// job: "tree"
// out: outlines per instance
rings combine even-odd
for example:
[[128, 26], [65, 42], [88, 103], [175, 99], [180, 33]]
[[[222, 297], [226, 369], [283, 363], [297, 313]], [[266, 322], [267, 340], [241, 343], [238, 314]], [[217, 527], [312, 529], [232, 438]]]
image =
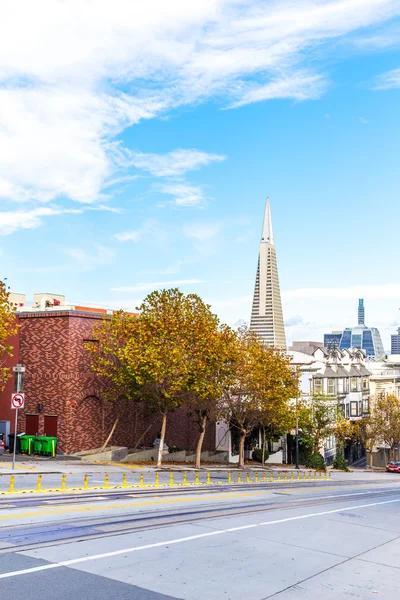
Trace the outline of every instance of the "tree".
[[223, 399], [225, 416], [232, 426], [239, 430], [239, 467], [244, 468], [244, 445], [246, 436], [258, 424], [267, 423], [273, 425], [279, 422], [282, 411], [286, 411], [287, 405], [290, 399], [296, 397], [298, 386], [297, 378], [293, 376], [290, 361], [280, 349], [267, 347], [261, 340], [258, 335], [245, 328], [240, 328], [236, 335], [236, 354], [234, 367], [224, 390]]
[[218, 327], [218, 319], [211, 312], [209, 307], [195, 294], [184, 295], [177, 289], [151, 292], [139, 308], [140, 316], [123, 350], [123, 361], [129, 375], [138, 386], [138, 393], [142, 399], [156, 407], [161, 416], [162, 422], [157, 467], [161, 465], [162, 454], [168, 413], [180, 407], [188, 399], [191, 392], [206, 402], [206, 398], [215, 396], [215, 382], [196, 374], [197, 369], [202, 370], [204, 375], [208, 373], [203, 355], [207, 355], [211, 362], [215, 361], [213, 340]]
[[10, 302], [10, 293], [5, 283], [0, 280], [0, 392], [4, 390], [5, 385], [11, 374], [11, 372], [9, 368], [5, 366], [7, 359], [12, 356], [13, 347], [9, 343], [11, 337], [17, 334], [18, 328], [15, 313], [15, 309]]
[[338, 419], [339, 409], [336, 398], [324, 395], [315, 395], [310, 400], [308, 404], [303, 404], [299, 411], [299, 425], [305, 436], [312, 439], [312, 447], [313, 453], [320, 452], [321, 445], [324, 439], [334, 434], [336, 424]]
[[[200, 468], [202, 446], [207, 426], [212, 420], [217, 420], [221, 411], [221, 398], [226, 384], [230, 379], [234, 365], [236, 350], [236, 335], [229, 327], [224, 325], [220, 326], [214, 318], [204, 318], [203, 334], [200, 339], [195, 340], [191, 354], [187, 404], [190, 413], [194, 415], [199, 428], [199, 436], [196, 448], [196, 468]], [[206, 313], [202, 316], [207, 317]]]
[[372, 418], [375, 425], [375, 432], [376, 438], [386, 443], [390, 449], [389, 458], [392, 459], [394, 452], [394, 447], [400, 445], [400, 401], [395, 394], [388, 394], [378, 399], [372, 413]]

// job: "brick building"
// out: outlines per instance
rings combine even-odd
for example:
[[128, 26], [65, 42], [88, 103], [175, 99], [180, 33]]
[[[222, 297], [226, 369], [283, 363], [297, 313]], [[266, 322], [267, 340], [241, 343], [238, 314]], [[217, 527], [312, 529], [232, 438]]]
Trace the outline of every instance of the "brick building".
[[[66, 305], [63, 296], [40, 294], [34, 296], [34, 307], [26, 307], [22, 296], [11, 300], [18, 304], [18, 319], [20, 327], [18, 335], [12, 342], [14, 346], [14, 354], [8, 366], [20, 363], [26, 367], [24, 386], [25, 408], [19, 412], [18, 431], [24, 433], [58, 436], [58, 451], [70, 454], [78, 451], [101, 447], [106, 440], [117, 417], [118, 422], [110, 443], [133, 448], [139, 443], [150, 446], [160, 428], [160, 419], [157, 414], [151, 414], [146, 407], [129, 401], [113, 403], [103, 397], [104, 383], [95, 376], [90, 369], [89, 354], [85, 347], [86, 342], [91, 340], [94, 325], [112, 310]], [[190, 450], [195, 447], [198, 437], [197, 426], [183, 409], [169, 415], [166, 439], [168, 444]], [[14, 413], [9, 406], [14, 383], [12, 378], [0, 396], [0, 420], [10, 420], [10, 432], [14, 430]], [[215, 448], [215, 428], [210, 426], [204, 445], [205, 450]]]

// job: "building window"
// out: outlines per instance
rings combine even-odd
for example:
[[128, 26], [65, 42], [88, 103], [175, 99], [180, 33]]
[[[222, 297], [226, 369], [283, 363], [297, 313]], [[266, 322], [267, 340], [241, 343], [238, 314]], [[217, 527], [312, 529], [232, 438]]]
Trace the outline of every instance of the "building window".
[[339, 404], [341, 412], [343, 417], [345, 417], [346, 416], [345, 411], [345, 404], [341, 404], [340, 406]]
[[351, 380], [351, 391], [357, 391], [357, 377], [352, 377]]
[[315, 379], [314, 382], [314, 393], [317, 394], [322, 394], [323, 392], [323, 383], [322, 379]]
[[335, 391], [334, 379], [328, 379], [328, 394], [332, 395], [336, 392]]
[[363, 400], [363, 414], [369, 414], [369, 400]]
[[358, 404], [356, 401], [352, 401], [351, 403], [350, 401], [350, 416], [353, 417], [357, 417], [358, 415]]
[[338, 392], [339, 394], [344, 392], [344, 383], [342, 378], [341, 378], [339, 379], [338, 380]]
[[349, 404], [346, 404], [346, 418], [349, 418]]
[[362, 386], [363, 390], [367, 390], [368, 388], [368, 378], [364, 377], [363, 379]]

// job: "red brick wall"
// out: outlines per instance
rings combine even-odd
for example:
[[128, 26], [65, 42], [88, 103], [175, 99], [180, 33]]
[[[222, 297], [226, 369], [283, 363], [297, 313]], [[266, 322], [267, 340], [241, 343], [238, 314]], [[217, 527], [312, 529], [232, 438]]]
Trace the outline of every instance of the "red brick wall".
[[[132, 449], [138, 445], [151, 445], [160, 427], [161, 419], [157, 413], [152, 413], [148, 407], [130, 402], [111, 403], [102, 396], [104, 382], [95, 377], [90, 368], [89, 355], [84, 343], [92, 338], [92, 328], [102, 316], [86, 313], [61, 311], [44, 313], [22, 313], [19, 317], [21, 325], [19, 336], [19, 356], [15, 356], [14, 363], [20, 362], [26, 367], [25, 380], [25, 409], [20, 412], [18, 431], [25, 431], [25, 419], [27, 414], [39, 414], [39, 433], [44, 434], [44, 415], [58, 415], [58, 450], [69, 454], [74, 452], [100, 447], [106, 440], [116, 419], [120, 419], [110, 442], [114, 445], [122, 445]], [[168, 415], [166, 440], [169, 445], [179, 446], [188, 450], [194, 450], [199, 435], [197, 425], [186, 413], [184, 408]], [[214, 428], [209, 427], [204, 442], [204, 449], [215, 449]], [[9, 407], [11, 390], [2, 395], [2, 413], [9, 414], [11, 409], [6, 410], [7, 398]], [[38, 403], [44, 407], [38, 411]]]

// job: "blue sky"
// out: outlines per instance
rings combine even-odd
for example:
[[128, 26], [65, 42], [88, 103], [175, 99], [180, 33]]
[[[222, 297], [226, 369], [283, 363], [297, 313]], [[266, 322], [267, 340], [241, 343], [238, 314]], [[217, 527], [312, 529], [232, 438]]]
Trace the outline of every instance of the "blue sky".
[[400, 324], [400, 285], [397, 266], [400, 248], [398, 186], [400, 123], [400, 0], [314, 0], [276, 1], [204, 0], [136, 3], [125, 0], [62, 3], [43, 0], [40, 12], [29, 1], [10, 4], [0, 28], [0, 276], [7, 277], [12, 290], [32, 296], [36, 291], [66, 294], [68, 301], [134, 308], [151, 289], [179, 285], [184, 292], [197, 292], [210, 303], [221, 319], [230, 323], [249, 318], [265, 198], [270, 197], [288, 339], [322, 339], [322, 332], [354, 324], [359, 296], [365, 299], [367, 324], [380, 327], [387, 348], [390, 333]]

